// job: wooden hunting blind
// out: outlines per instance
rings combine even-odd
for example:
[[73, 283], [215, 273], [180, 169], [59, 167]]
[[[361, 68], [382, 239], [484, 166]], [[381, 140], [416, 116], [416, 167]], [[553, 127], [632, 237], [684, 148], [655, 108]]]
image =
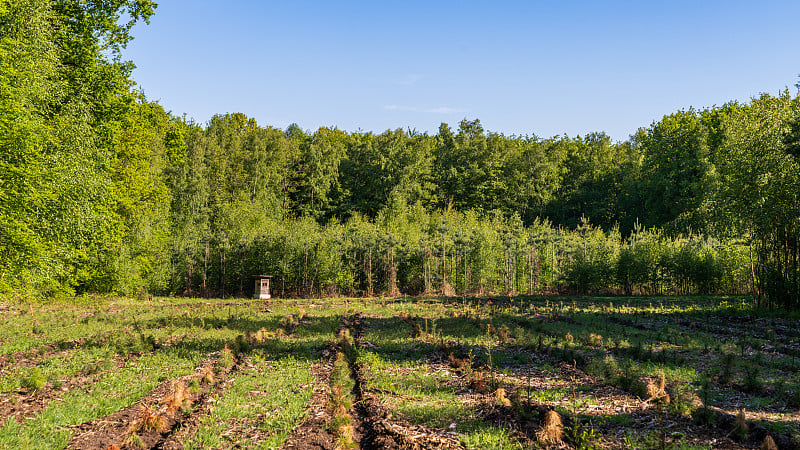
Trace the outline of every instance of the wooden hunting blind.
[[271, 298], [269, 287], [270, 283], [271, 275], [254, 275], [253, 277], [255, 282], [253, 298], [258, 299], [267, 299]]

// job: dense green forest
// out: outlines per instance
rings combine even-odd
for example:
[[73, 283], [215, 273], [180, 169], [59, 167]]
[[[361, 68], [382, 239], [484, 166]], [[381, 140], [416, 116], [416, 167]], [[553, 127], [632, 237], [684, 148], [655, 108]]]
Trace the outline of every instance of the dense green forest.
[[249, 295], [251, 274], [271, 273], [278, 295], [516, 294], [563, 291], [637, 293], [753, 293], [763, 305], [800, 307], [799, 233], [800, 205], [800, 99], [786, 91], [716, 107], [675, 111], [620, 143], [601, 132], [572, 137], [509, 136], [485, 130], [479, 120], [464, 120], [455, 128], [443, 123], [434, 135], [396, 128], [379, 134], [326, 128], [310, 131], [293, 125], [284, 130], [262, 125], [241, 113], [217, 115], [204, 125], [174, 116], [136, 90], [131, 78], [132, 64], [120, 58], [134, 23], [150, 19], [156, 6], [151, 0], [0, 0], [0, 295], [14, 299], [43, 297], [61, 293], [102, 292], [128, 294]]

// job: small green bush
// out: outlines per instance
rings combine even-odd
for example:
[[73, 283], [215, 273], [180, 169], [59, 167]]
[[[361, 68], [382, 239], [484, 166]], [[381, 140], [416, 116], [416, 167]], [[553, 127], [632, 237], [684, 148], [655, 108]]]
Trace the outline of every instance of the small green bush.
[[735, 373], [737, 355], [730, 353], [724, 353], [719, 359], [718, 363], [719, 367], [718, 371], [717, 380], [719, 384], [726, 384], [730, 383]]
[[20, 386], [30, 391], [38, 391], [42, 389], [46, 384], [47, 380], [45, 376], [40, 371], [39, 367], [34, 367], [27, 375], [22, 377], [20, 381]]
[[233, 353], [226, 344], [223, 349], [220, 353], [219, 359], [217, 360], [216, 365], [219, 368], [227, 369], [233, 366], [235, 362], [235, 358]]
[[760, 393], [763, 389], [763, 384], [760, 377], [760, 370], [759, 366], [752, 364], [747, 364], [744, 368], [744, 375], [743, 380], [744, 390], [749, 393]]
[[617, 360], [611, 356], [607, 356], [602, 359], [594, 359], [586, 366], [585, 371], [589, 374], [601, 379], [606, 383], [615, 384], [621, 373]]
[[676, 382], [670, 386], [669, 393], [671, 400], [667, 408], [672, 414], [683, 414], [692, 415], [694, 412], [702, 403], [691, 387], [686, 384]]

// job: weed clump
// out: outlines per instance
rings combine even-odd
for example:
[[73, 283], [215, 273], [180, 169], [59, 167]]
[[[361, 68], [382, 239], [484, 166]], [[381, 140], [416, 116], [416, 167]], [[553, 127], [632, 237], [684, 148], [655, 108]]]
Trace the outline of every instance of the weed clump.
[[269, 335], [268, 331], [264, 328], [262, 327], [253, 334], [253, 339], [254, 343], [261, 343], [265, 341]]
[[123, 442], [123, 445], [132, 447], [137, 448], [145, 449], [147, 447], [141, 437], [135, 432], [130, 432]]
[[786, 401], [788, 406], [796, 408], [800, 406], [800, 384], [797, 384], [789, 393]]
[[560, 416], [555, 410], [550, 410], [545, 413], [542, 429], [536, 433], [537, 438], [540, 442], [545, 444], [549, 443], [553, 443], [553, 444], [561, 442], [563, 435], [563, 424]]
[[736, 363], [737, 355], [730, 353], [724, 353], [720, 358], [718, 362], [719, 366], [719, 370], [717, 378], [718, 383], [724, 385], [730, 383], [734, 375], [736, 367]]
[[112, 361], [106, 359], [102, 359], [97, 361], [93, 361], [86, 364], [84, 371], [87, 375], [90, 375], [104, 372], [110, 370], [114, 365]]
[[64, 383], [64, 381], [60, 379], [56, 376], [55, 375], [51, 375], [48, 379], [53, 389], [61, 389]]
[[691, 387], [685, 384], [675, 384], [668, 389], [671, 400], [668, 409], [674, 414], [686, 414], [691, 415], [696, 410], [704, 404]]
[[617, 385], [624, 390], [643, 399], [649, 398], [648, 389], [647, 385], [648, 381], [642, 374], [638, 368], [631, 364], [627, 364], [624, 369], [620, 374], [617, 381]]
[[505, 343], [509, 342], [509, 337], [510, 329], [505, 325], [496, 327], [491, 323], [489, 323], [481, 327], [488, 335], [496, 337], [500, 342]]
[[712, 383], [710, 375], [707, 373], [703, 373], [699, 381], [699, 394], [702, 399], [701, 406], [692, 413], [692, 418], [695, 423], [702, 424], [713, 424], [715, 420], [715, 416], [712, 410], [708, 408], [711, 397], [711, 387]]
[[34, 367], [28, 374], [27, 376], [23, 376], [20, 380], [20, 385], [24, 388], [32, 392], [36, 392], [44, 388], [46, 384], [47, 380], [45, 376], [40, 371], [39, 367]]
[[760, 370], [758, 366], [753, 364], [747, 364], [744, 368], [744, 373], [743, 382], [745, 391], [751, 393], [760, 393], [763, 389], [763, 385], [760, 376]]
[[590, 333], [585, 340], [588, 345], [591, 346], [595, 347], [599, 347], [603, 345], [603, 336], [599, 334], [594, 333]]
[[301, 308], [295, 313], [284, 316], [284, 320], [280, 323], [280, 327], [288, 334], [290, 334], [300, 325], [302, 321], [306, 316], [306, 311]]
[[586, 373], [596, 377], [609, 384], [615, 384], [620, 376], [621, 372], [616, 359], [611, 356], [607, 356], [602, 359], [593, 359], [585, 368]]
[[216, 363], [218, 369], [226, 369], [230, 368], [234, 365], [235, 361], [233, 352], [229, 349], [227, 344], [225, 344]]
[[247, 353], [252, 350], [252, 345], [249, 339], [244, 335], [237, 335], [235, 339], [234, 345], [233, 352], [237, 354]]

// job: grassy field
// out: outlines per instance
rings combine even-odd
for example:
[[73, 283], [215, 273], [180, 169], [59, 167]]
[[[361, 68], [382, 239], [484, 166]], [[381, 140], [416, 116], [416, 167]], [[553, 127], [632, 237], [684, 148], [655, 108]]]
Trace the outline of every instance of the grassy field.
[[504, 297], [494, 298], [304, 299], [247, 300], [79, 298], [68, 304], [2, 305], [0, 312], [0, 448], [397, 448], [795, 448], [800, 434], [800, 330], [794, 317], [752, 309], [748, 300], [735, 297]]

